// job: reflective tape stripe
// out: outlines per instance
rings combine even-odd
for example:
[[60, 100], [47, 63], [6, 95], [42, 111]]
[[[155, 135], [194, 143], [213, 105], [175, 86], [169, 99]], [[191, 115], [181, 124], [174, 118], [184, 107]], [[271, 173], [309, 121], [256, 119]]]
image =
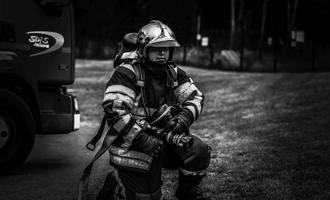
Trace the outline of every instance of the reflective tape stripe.
[[126, 106], [127, 107], [132, 108], [135, 106], [135, 102], [129, 97], [128, 96], [117, 93], [109, 93], [104, 96], [103, 102], [102, 104], [103, 108], [106, 108], [108, 106], [112, 106], [111, 109], [122, 109]]
[[111, 93], [110, 92], [106, 94], [105, 94], [103, 102], [110, 101], [119, 100], [123, 101], [132, 102], [135, 100], [125, 94], [115, 92]]
[[115, 108], [117, 109], [112, 108], [112, 110], [122, 116], [123, 115], [127, 114], [127, 110], [122, 109], [120, 108], [121, 109]]
[[[110, 93], [106, 95], [103, 102], [103, 108], [109, 107], [110, 108], [117, 109], [124, 109], [128, 107], [129, 109], [133, 109], [131, 108], [135, 107], [135, 103], [129, 98], [126, 96], [119, 94], [114, 94]], [[108, 106], [112, 106], [110, 107]]]
[[199, 112], [195, 109], [198, 109], [194, 106], [190, 105], [188, 106], [184, 106], [184, 108], [188, 108], [186, 109], [190, 110], [194, 117], [194, 120], [196, 120], [199, 113], [196, 112]]
[[[197, 96], [197, 95], [193, 98], [198, 99], [201, 101], [203, 100], [203, 97], [201, 96]], [[200, 93], [200, 95], [201, 95], [201, 94]]]
[[191, 99], [193, 100], [189, 100], [184, 103], [188, 103], [193, 104], [196, 106], [197, 109], [197, 112], [196, 113], [200, 114], [202, 109], [202, 105], [200, 100], [198, 99]]
[[[187, 96], [187, 92], [186, 92], [190, 86], [192, 84], [189, 82], [185, 82], [187, 83], [183, 83], [183, 84], [178, 86], [174, 91], [174, 93], [180, 103], [184, 102], [186, 99], [187, 98], [188, 98], [190, 94], [188, 95]], [[189, 92], [191, 92], [190, 90]]]
[[[176, 94], [177, 98], [181, 104], [186, 104], [186, 108], [190, 110], [192, 113], [194, 117], [194, 119], [198, 119], [197, 118], [201, 112], [202, 108], [202, 104], [203, 98], [202, 94], [195, 85], [191, 82], [186, 82], [178, 87], [175, 91], [175, 96]], [[190, 95], [194, 93], [195, 91], [196, 95], [192, 96]]]
[[152, 161], [152, 157], [147, 154], [140, 152], [132, 150], [128, 150], [124, 148], [115, 146], [112, 145], [109, 149], [110, 153], [116, 155], [118, 155], [122, 157], [132, 158], [148, 162], [149, 163], [153, 162]]
[[104, 93], [105, 95], [109, 93], [119, 93], [124, 94], [132, 98], [133, 99], [135, 99], [136, 95], [136, 93], [132, 89], [127, 87], [123, 85], [110, 85], [110, 87], [109, 85]]
[[193, 83], [189, 82], [187, 82], [181, 85], [177, 88], [176, 87], [175, 92], [174, 90], [175, 95], [180, 103], [182, 103], [187, 100], [190, 95], [194, 92], [197, 92], [197, 95], [201, 96], [202, 94]]
[[121, 132], [128, 123], [130, 120], [132, 116], [130, 115], [132, 114], [127, 113], [127, 114], [120, 117], [122, 118], [118, 120], [113, 126], [113, 127], [117, 132]]
[[195, 171], [191, 171], [181, 168], [178, 169], [183, 173], [181, 174], [185, 175], [189, 176], [187, 175], [198, 176], [205, 176], [207, 171], [205, 168], [205, 170]]
[[[125, 101], [121, 100], [117, 99], [118, 100], [114, 100], [112, 106], [113, 109], [119, 109], [123, 108], [123, 102]], [[130, 105], [132, 104], [127, 104]]]
[[130, 159], [132, 158], [123, 157], [115, 155], [110, 155], [110, 160], [113, 165], [118, 166], [132, 168], [136, 169], [136, 168], [141, 170], [148, 171], [149, 171], [151, 163], [148, 163], [140, 160]]

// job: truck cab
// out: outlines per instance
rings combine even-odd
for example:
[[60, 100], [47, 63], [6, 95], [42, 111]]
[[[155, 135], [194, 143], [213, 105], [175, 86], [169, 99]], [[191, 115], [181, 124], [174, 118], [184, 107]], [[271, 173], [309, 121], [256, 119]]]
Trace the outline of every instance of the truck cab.
[[76, 97], [68, 92], [66, 87], [74, 83], [75, 75], [75, 55], [74, 8], [72, 0], [0, 0], [0, 7], [0, 171], [5, 172], [16, 168], [22, 164], [29, 154], [34, 144], [35, 134], [58, 134], [69, 133], [79, 129], [80, 116]]

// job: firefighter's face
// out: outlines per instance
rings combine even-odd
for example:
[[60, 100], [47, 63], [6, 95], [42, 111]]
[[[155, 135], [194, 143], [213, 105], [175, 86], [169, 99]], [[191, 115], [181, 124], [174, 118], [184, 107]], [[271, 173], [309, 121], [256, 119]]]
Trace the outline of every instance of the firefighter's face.
[[150, 62], [161, 63], [165, 63], [169, 58], [169, 56], [170, 52], [169, 47], [148, 47], [148, 58]]

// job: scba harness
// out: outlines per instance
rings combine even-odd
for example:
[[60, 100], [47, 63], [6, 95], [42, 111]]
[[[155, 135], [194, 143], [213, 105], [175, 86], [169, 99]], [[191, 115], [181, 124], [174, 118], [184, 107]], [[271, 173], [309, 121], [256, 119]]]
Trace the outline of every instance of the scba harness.
[[[145, 69], [140, 65], [143, 64], [138, 61], [133, 61], [129, 64], [133, 67], [135, 76], [136, 76], [136, 86], [139, 87], [140, 95], [142, 104], [147, 117], [149, 117], [153, 114], [147, 109], [146, 103], [145, 88], [145, 80], [146, 78], [145, 73]], [[166, 85], [167, 87], [172, 89], [178, 86], [177, 69], [176, 65], [172, 62], [168, 62], [165, 70], [167, 79], [166, 80]]]

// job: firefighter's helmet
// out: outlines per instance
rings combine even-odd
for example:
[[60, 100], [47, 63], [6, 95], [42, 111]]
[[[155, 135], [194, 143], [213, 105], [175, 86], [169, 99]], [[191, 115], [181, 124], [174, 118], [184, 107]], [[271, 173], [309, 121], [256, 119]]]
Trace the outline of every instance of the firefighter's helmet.
[[137, 37], [138, 51], [142, 57], [146, 58], [147, 48], [148, 47], [150, 46], [155, 47], [169, 47], [171, 48], [180, 46], [180, 45], [177, 41], [173, 32], [167, 25], [158, 20], [152, 20], [146, 25], [141, 28], [138, 33]]

